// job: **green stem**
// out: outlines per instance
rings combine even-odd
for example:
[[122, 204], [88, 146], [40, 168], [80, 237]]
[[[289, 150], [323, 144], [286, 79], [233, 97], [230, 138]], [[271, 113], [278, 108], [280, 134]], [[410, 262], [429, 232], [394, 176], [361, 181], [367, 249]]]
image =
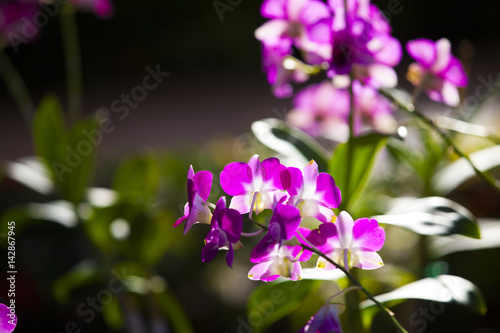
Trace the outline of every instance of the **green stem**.
[[398, 331], [404, 333], [408, 333], [405, 329], [398, 321], [395, 317], [394, 313], [377, 300], [369, 291], [365, 289], [361, 283], [348, 271], [342, 266], [335, 262], [327, 256], [320, 251], [314, 247], [311, 247], [301, 243], [302, 248], [310, 251], [317, 254], [339, 269], [348, 277], [352, 284], [356, 286], [371, 300], [375, 303], [375, 305], [381, 309], [383, 314], [389, 319], [398, 330]]
[[456, 154], [465, 159], [473, 169], [477, 176], [481, 178], [489, 184], [500, 193], [500, 182], [493, 177], [490, 173], [486, 171], [482, 171], [477, 168], [468, 155], [459, 148], [454, 142], [450, 135], [443, 131], [440, 127], [435, 124], [433, 120], [416, 110], [413, 104], [404, 104], [399, 101], [390, 95], [382, 92], [384, 96], [388, 97], [391, 101], [397, 104], [399, 108], [414, 115], [435, 131], [446, 143], [448, 146], [452, 147]]
[[81, 114], [82, 104], [82, 72], [78, 31], [73, 7], [66, 5], [61, 9], [60, 20], [65, 58], [66, 74], [68, 97], [68, 108], [70, 123], [74, 124], [79, 118]]
[[35, 107], [31, 96], [21, 76], [13, 64], [10, 58], [4, 49], [0, 49], [0, 74], [6, 86], [20, 110], [24, 119], [31, 125], [34, 117]]
[[[354, 133], [355, 111], [354, 99], [353, 86], [353, 78], [351, 74], [350, 80], [349, 89], [348, 87], [350, 102], [350, 108], [348, 121], [349, 129], [348, 149], [347, 154], [347, 170], [352, 170], [353, 166], [354, 154], [354, 146], [353, 144], [355, 135]], [[351, 173], [349, 172], [345, 180], [345, 188], [343, 192], [345, 196], [349, 194], [353, 191], [350, 191]], [[341, 210], [345, 210], [351, 198], [347, 197], [344, 197], [341, 204], [339, 208]]]

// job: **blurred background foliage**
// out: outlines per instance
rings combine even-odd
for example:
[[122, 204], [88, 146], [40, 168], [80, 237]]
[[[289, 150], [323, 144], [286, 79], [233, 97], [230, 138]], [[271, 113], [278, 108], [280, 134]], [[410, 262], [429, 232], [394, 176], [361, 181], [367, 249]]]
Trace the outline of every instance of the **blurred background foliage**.
[[[211, 1], [178, 0], [116, 1], [116, 16], [106, 22], [88, 14], [77, 14], [84, 71], [84, 110], [87, 117], [142, 81], [146, 66], [160, 65], [172, 75], [145, 103], [136, 109], [126, 125], [105, 137], [103, 143], [74, 172], [66, 173], [62, 188], [57, 187], [56, 176], [30, 156], [36, 154], [49, 159], [64, 157], [65, 142], [78, 142], [81, 129], [54, 129], [54, 123], [65, 123], [59, 104], [64, 105], [64, 60], [58, 20], [50, 20], [35, 43], [23, 46], [18, 54], [7, 51], [41, 107], [46, 106], [47, 120], [39, 119], [33, 129], [24, 123], [5, 89], [0, 89], [2, 120], [0, 130], [2, 168], [0, 194], [1, 233], [6, 234], [6, 221], [16, 220], [16, 301], [19, 320], [16, 332], [63, 332], [72, 321], [84, 332], [163, 332], [166, 327], [178, 332], [238, 332], [246, 318], [247, 301], [252, 291], [262, 284], [247, 280], [250, 245], [237, 252], [233, 269], [227, 268], [222, 255], [207, 265], [200, 262], [200, 255], [207, 228], [195, 228], [187, 235], [171, 226], [181, 214], [186, 197], [186, 174], [190, 163], [197, 170], [212, 170], [216, 176], [228, 161], [245, 161], [257, 151], [263, 158], [273, 154], [248, 133], [251, 123], [262, 118], [279, 117], [289, 108], [289, 101], [276, 101], [271, 95], [260, 68], [260, 50], [252, 32], [264, 21], [259, 14], [260, 2], [244, 0], [220, 20]], [[494, 245], [498, 231], [491, 231], [493, 242], [491, 248], [464, 252], [459, 249], [446, 252], [436, 239], [417, 235], [405, 229], [387, 226], [388, 242], [381, 254], [388, 265], [374, 274], [360, 273], [360, 279], [372, 293], [382, 293], [414, 280], [446, 273], [460, 276], [475, 283], [483, 292], [488, 308], [486, 317], [473, 313], [456, 304], [446, 304], [442, 313], [426, 323], [425, 332], [444, 331], [490, 333], [500, 331], [499, 311], [500, 249]], [[390, 141], [375, 166], [378, 177], [368, 180], [369, 195], [360, 195], [355, 214], [384, 214], [386, 206], [380, 199], [384, 197], [445, 195], [468, 209], [477, 217], [500, 218], [500, 196], [475, 176], [444, 194], [434, 187], [434, 173], [443, 161], [456, 159], [427, 128], [409, 134], [423, 144], [418, 158], [411, 160], [409, 152], [396, 141]], [[391, 16], [394, 35], [403, 42], [418, 37], [437, 39], [446, 35], [460, 54], [459, 43], [467, 38], [477, 50], [470, 62], [472, 88], [480, 76], [498, 75], [496, 60], [499, 54], [500, 24], [495, 15], [500, 11], [500, 2], [491, 0], [474, 3], [463, 1], [422, 1], [398, 0], [402, 12]], [[415, 332], [421, 332], [422, 325], [410, 322], [411, 314], [430, 305], [425, 301], [407, 301], [393, 307], [404, 326]], [[301, 326], [310, 313], [298, 307], [291, 318], [277, 319], [269, 331], [288, 331]], [[322, 292], [336, 287], [311, 283], [303, 307], [317, 307]], [[90, 321], [89, 306], [89, 297], [105, 300], [106, 304]], [[121, 277], [128, 291], [120, 291], [110, 298], [102, 298], [117, 285], [110, 283]], [[376, 316], [372, 332], [390, 332], [387, 322]], [[97, 125], [90, 120], [79, 125], [91, 130]], [[211, 117], [224, 120], [222, 125], [203, 121]], [[391, 1], [373, 1], [383, 10]], [[0, 289], [8, 290], [4, 270]], [[398, 68], [403, 73], [409, 60], [405, 58]], [[212, 202], [223, 192], [212, 189]], [[498, 112], [498, 104], [493, 104], [486, 113]], [[467, 148], [471, 151], [484, 147], [480, 144]], [[6, 248], [1, 248], [1, 258], [7, 258]], [[140, 121], [143, 113], [153, 121]], [[170, 103], [177, 93], [179, 104]], [[55, 92], [54, 96], [42, 98], [47, 92]], [[18, 177], [13, 177], [13, 170], [21, 170]], [[499, 178], [497, 166], [492, 172]]]

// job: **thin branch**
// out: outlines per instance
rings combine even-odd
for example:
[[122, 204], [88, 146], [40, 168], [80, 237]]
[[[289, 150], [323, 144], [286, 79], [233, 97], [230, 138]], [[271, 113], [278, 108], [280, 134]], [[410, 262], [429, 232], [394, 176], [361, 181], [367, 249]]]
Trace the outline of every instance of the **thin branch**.
[[489, 172], [479, 170], [471, 160], [469, 156], [464, 152], [454, 143], [452, 138], [437, 125], [436, 125], [434, 121], [418, 111], [412, 103], [405, 104], [395, 98], [390, 94], [381, 91], [382, 94], [396, 104], [398, 107], [407, 112], [414, 115], [423, 122], [430, 127], [451, 147], [452, 147], [456, 154], [465, 159], [470, 165], [473, 169], [477, 176], [481, 178], [489, 184], [500, 193], [500, 182], [493, 177]]
[[384, 314], [393, 324], [400, 332], [404, 333], [408, 333], [395, 317], [394, 313], [377, 300], [369, 291], [365, 289], [361, 283], [348, 271], [342, 266], [335, 262], [316, 248], [317, 247], [312, 247], [301, 243], [302, 248], [310, 251], [317, 254], [342, 271], [366, 296], [376, 304], [376, 306], [380, 308]]

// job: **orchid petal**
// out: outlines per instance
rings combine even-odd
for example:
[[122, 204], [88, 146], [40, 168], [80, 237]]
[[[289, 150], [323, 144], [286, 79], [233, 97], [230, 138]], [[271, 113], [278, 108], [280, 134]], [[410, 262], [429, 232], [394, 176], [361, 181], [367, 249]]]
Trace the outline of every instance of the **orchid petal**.
[[356, 251], [352, 254], [353, 266], [360, 268], [370, 270], [379, 268], [383, 266], [383, 262], [379, 254], [375, 252], [369, 251]]
[[378, 223], [375, 219], [361, 218], [354, 222], [353, 230], [352, 230], [354, 239], [353, 246], [365, 250], [375, 251], [379, 251], [383, 247], [385, 240], [385, 231]]

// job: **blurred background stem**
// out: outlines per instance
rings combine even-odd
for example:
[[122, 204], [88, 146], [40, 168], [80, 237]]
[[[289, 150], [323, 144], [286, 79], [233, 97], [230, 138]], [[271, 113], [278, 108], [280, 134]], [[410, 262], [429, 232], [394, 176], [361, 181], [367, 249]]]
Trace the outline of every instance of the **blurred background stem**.
[[70, 123], [73, 124], [78, 120], [81, 115], [82, 103], [82, 67], [81, 62], [79, 38], [74, 9], [68, 5], [62, 6], [60, 17], [60, 23], [64, 49], [67, 87], [68, 111]]
[[9, 56], [4, 49], [0, 49], [0, 74], [8, 90], [21, 112], [23, 117], [29, 125], [31, 125], [35, 111], [35, 107], [31, 96], [23, 79], [13, 64]]

